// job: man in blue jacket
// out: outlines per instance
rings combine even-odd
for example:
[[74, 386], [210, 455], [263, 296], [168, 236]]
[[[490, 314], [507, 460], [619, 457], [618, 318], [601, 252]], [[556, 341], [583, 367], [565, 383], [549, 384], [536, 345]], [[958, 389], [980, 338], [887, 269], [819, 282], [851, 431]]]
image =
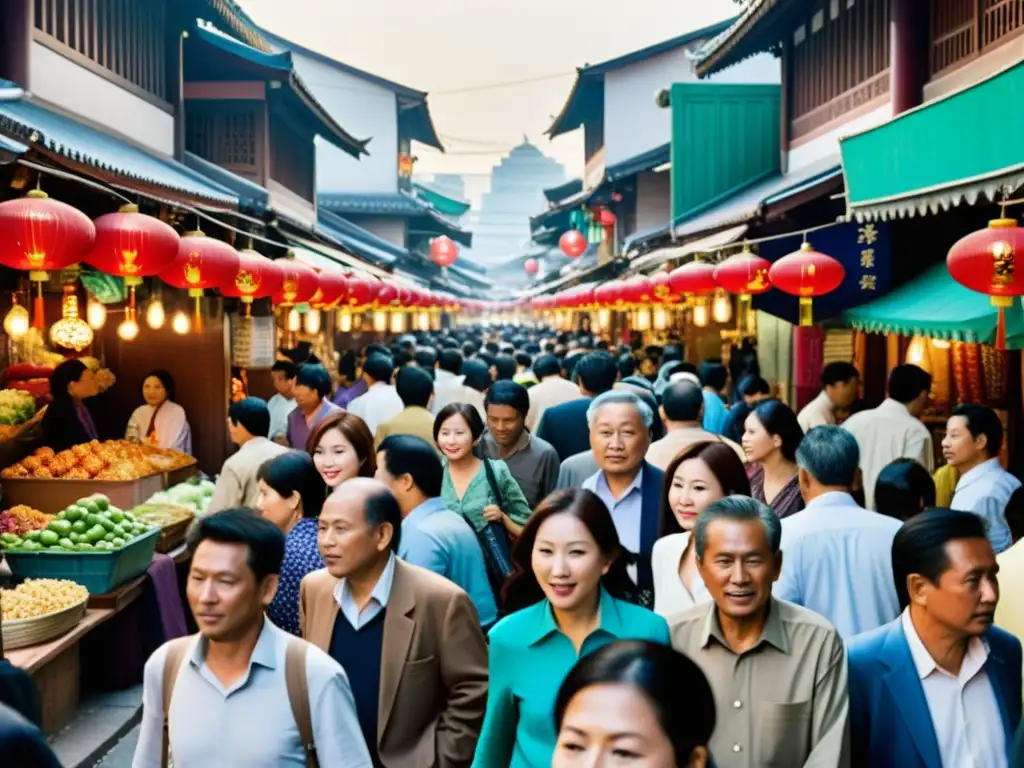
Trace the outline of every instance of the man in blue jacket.
[[897, 532], [892, 545], [893, 575], [903, 615], [886, 625], [852, 639], [849, 650], [849, 679], [853, 764], [881, 768], [951, 768], [1007, 765], [1015, 730], [1021, 718], [1022, 651], [1020, 641], [992, 624], [999, 593], [996, 560], [981, 519], [973, 514], [942, 509], [913, 517]]

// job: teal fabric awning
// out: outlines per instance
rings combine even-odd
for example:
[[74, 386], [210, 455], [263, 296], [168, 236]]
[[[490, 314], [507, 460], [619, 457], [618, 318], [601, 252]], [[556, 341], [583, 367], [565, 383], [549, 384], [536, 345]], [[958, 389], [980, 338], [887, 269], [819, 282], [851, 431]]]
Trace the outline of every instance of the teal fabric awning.
[[[897, 289], [871, 302], [843, 313], [844, 320], [853, 328], [873, 333], [919, 336], [972, 343], [990, 343], [994, 340], [997, 321], [997, 309], [992, 306], [988, 296], [972, 291], [956, 282], [950, 275], [945, 264], [941, 263]], [[1024, 348], [1024, 318], [1019, 301], [1006, 312], [1008, 347]]]
[[904, 113], [884, 124], [841, 140], [840, 144], [847, 191], [849, 213], [861, 220], [901, 218], [946, 210], [963, 202], [974, 204], [980, 198], [995, 200], [1008, 188], [1012, 190], [1024, 184], [1024, 148], [1010, 130], [1006, 119], [1024, 99], [1024, 60], [972, 86]]

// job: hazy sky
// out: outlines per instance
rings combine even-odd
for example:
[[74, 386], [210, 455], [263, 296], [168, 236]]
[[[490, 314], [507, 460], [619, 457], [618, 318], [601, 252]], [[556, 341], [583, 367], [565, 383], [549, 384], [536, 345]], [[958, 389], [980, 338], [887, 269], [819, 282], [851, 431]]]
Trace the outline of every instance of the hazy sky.
[[[449, 152], [446, 156], [418, 146], [417, 173], [485, 173], [526, 135], [545, 152], [565, 164], [568, 175], [579, 175], [583, 164], [581, 131], [552, 141], [542, 134], [560, 110], [572, 86], [576, 67], [605, 60], [729, 17], [740, 7], [730, 0], [428, 0], [238, 0], [257, 23], [289, 39], [344, 62], [428, 93], [433, 120]], [[533, 82], [482, 90], [479, 86], [539, 78]]]

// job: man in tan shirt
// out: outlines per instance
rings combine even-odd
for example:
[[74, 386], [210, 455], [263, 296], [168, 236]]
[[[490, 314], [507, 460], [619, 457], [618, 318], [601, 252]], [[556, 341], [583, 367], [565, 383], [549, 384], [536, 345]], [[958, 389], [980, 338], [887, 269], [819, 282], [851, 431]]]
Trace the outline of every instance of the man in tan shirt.
[[666, 470], [675, 457], [692, 445], [699, 442], [722, 442], [728, 444], [745, 464], [746, 458], [742, 447], [732, 441], [707, 431], [700, 427], [704, 402], [701, 387], [689, 380], [682, 379], [674, 382], [664, 389], [660, 410], [667, 432], [666, 436], [651, 444], [646, 457], [647, 461], [662, 470]]
[[561, 377], [560, 362], [556, 356], [547, 353], [536, 359], [533, 370], [540, 383], [529, 388], [530, 409], [527, 416], [526, 425], [531, 432], [535, 432], [545, 411], [549, 408], [584, 397], [577, 385]]
[[806, 609], [771, 597], [771, 590], [781, 571], [781, 523], [770, 507], [749, 497], [731, 496], [710, 505], [698, 519], [694, 531], [698, 570], [714, 601], [669, 618], [673, 647], [693, 659], [706, 675], [716, 697], [716, 727], [709, 747], [718, 768], [744, 768], [769, 765], [784, 768], [846, 768], [850, 767], [849, 704], [846, 655], [840, 635], [825, 619]]
[[248, 397], [231, 404], [228, 413], [228, 429], [231, 441], [240, 447], [238, 451], [226, 460], [218, 477], [206, 514], [237, 507], [255, 508], [259, 499], [258, 471], [263, 463], [288, 451], [287, 447], [273, 442], [267, 438], [270, 427], [270, 412], [265, 402], [259, 398]]

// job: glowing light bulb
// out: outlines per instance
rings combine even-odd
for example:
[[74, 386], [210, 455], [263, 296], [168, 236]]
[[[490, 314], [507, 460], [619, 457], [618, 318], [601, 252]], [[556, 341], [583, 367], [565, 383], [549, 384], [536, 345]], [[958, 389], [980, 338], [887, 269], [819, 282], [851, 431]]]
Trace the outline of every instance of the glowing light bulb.
[[172, 319], [172, 329], [176, 334], [185, 335], [189, 333], [191, 328], [191, 323], [187, 314], [183, 311], [179, 310], [174, 315]]
[[311, 309], [304, 315], [303, 322], [305, 333], [311, 335], [315, 335], [319, 333], [321, 326], [321, 315], [319, 310]]
[[400, 312], [396, 312], [391, 315], [391, 332], [395, 334], [403, 333], [406, 327], [405, 322], [405, 315]]
[[289, 311], [286, 317], [286, 329], [290, 332], [298, 332], [301, 327], [301, 317], [296, 309], [293, 306]]
[[388, 321], [387, 314], [382, 311], [376, 311], [373, 315], [373, 327], [375, 332], [382, 333], [387, 331], [388, 327]]
[[127, 318], [120, 323], [117, 329], [117, 333], [120, 338], [125, 341], [132, 341], [137, 338], [140, 329], [138, 323], [132, 318]]
[[29, 331], [30, 319], [28, 311], [22, 306], [18, 304], [14, 304], [5, 317], [3, 324], [4, 331], [10, 337], [15, 339], [23, 337]]
[[712, 317], [716, 323], [723, 324], [730, 322], [732, 318], [732, 304], [731, 297], [723, 291], [719, 291], [715, 296], [712, 308]]
[[97, 301], [89, 300], [87, 304], [87, 321], [91, 328], [98, 330], [104, 327], [107, 317], [107, 311], [105, 305]]
[[146, 315], [146, 324], [153, 329], [158, 329], [163, 327], [166, 318], [164, 307], [161, 301], [157, 299], [152, 299], [148, 305]]
[[350, 312], [342, 310], [339, 310], [337, 314], [337, 319], [340, 332], [347, 333], [352, 331], [352, 316]]
[[693, 309], [692, 319], [693, 325], [699, 328], [703, 328], [708, 325], [709, 317], [707, 304], [701, 301], [695, 305]]

